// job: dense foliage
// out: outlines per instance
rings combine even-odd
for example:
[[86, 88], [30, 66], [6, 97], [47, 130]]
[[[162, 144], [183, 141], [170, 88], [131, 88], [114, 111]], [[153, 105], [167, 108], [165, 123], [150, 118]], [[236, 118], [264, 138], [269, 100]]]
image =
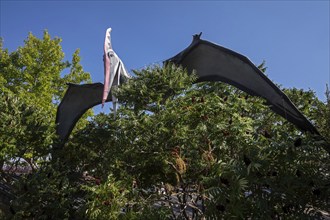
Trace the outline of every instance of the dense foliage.
[[[196, 79], [195, 75], [190, 76], [182, 69], [170, 65], [165, 67], [152, 67], [134, 72], [136, 77], [130, 80], [115, 91], [121, 105], [116, 115], [111, 114], [99, 114], [93, 117], [85, 127], [80, 126], [64, 146], [58, 145], [53, 126], [54, 116], [44, 111], [43, 105], [31, 106], [28, 98], [18, 96], [19, 92], [8, 86], [8, 79], [4, 77], [0, 78], [3, 97], [1, 102], [2, 112], [1, 130], [5, 135], [1, 136], [1, 155], [5, 164], [10, 162], [13, 157], [27, 158], [27, 153], [36, 157], [37, 165], [29, 174], [11, 180], [13, 188], [8, 209], [2, 208], [4, 215], [15, 218], [56, 219], [74, 218], [79, 219], [243, 219], [300, 219], [319, 218], [322, 211], [329, 211], [330, 197], [330, 170], [329, 155], [323, 148], [325, 142], [299, 130], [293, 125], [274, 113], [264, 104], [264, 100], [249, 95], [223, 83], [193, 83]], [[327, 103], [321, 102], [312, 91], [294, 89], [285, 89], [285, 92], [304, 114], [315, 123], [322, 135], [329, 141], [330, 133], [330, 99], [327, 95]], [[51, 106], [63, 92], [64, 84], [59, 83], [63, 88], [48, 94]], [[66, 80], [80, 79], [76, 77], [65, 77]], [[21, 146], [29, 150], [21, 153]], [[12, 129], [4, 129], [12, 124]], [[265, 70], [264, 65], [259, 68]]]
[[[0, 45], [0, 85], [1, 101], [0, 105], [1, 113], [0, 117], [1, 121], [0, 127], [3, 140], [1, 138], [0, 147], [0, 164], [11, 163], [15, 158], [19, 159], [23, 159], [30, 164], [31, 170], [35, 167], [33, 163], [37, 162], [38, 158], [47, 156], [52, 145], [57, 105], [64, 94], [67, 82], [79, 83], [91, 81], [89, 73], [84, 72], [80, 64], [79, 49], [73, 55], [72, 62], [64, 61], [64, 54], [60, 45], [61, 39], [57, 38], [52, 39], [46, 30], [42, 39], [39, 39], [30, 33], [23, 46], [10, 53]], [[62, 77], [62, 75], [66, 68], [70, 68], [70, 72]]]
[[[64, 94], [67, 82], [78, 83], [90, 82], [90, 73], [84, 72], [80, 64], [79, 49], [73, 55], [71, 63], [63, 60], [64, 56], [61, 45], [61, 39], [57, 38], [53, 38], [53, 40], [46, 30], [41, 40], [30, 33], [22, 46], [15, 51], [11, 52], [3, 48], [2, 40], [0, 40], [0, 150], [1, 180], [1, 198], [0, 205], [3, 207], [2, 212], [8, 212], [8, 203], [19, 195], [13, 192], [13, 186], [25, 178], [27, 173], [33, 176], [40, 172], [49, 162], [51, 158], [51, 153], [56, 145], [57, 139], [55, 133], [55, 121], [57, 105]], [[87, 122], [86, 117], [92, 113], [88, 112], [86, 116], [79, 122], [78, 128], [82, 128]], [[35, 197], [40, 191], [37, 193], [33, 192]], [[37, 204], [29, 204], [33, 207]], [[67, 70], [69, 73], [65, 74]]]
[[[122, 86], [117, 93], [122, 105], [116, 119], [111, 115], [99, 115], [81, 134], [81, 143], [86, 143], [91, 137], [90, 145], [95, 158], [91, 164], [93, 173], [107, 184], [109, 172], [112, 180], [121, 181], [120, 188], [125, 193], [121, 196], [126, 200], [128, 214], [139, 218], [154, 209], [153, 213], [158, 213], [169, 218], [241, 218], [263, 219], [284, 217], [301, 219], [311, 217], [318, 217], [318, 210], [329, 210], [329, 155], [309, 134], [304, 134], [295, 128], [292, 124], [270, 111], [261, 99], [246, 94], [222, 83], [201, 83], [191, 86], [194, 79], [179, 69], [172, 67], [162, 68], [156, 67], [136, 73], [137, 78]], [[316, 98], [313, 92], [291, 89], [286, 92], [307, 116], [315, 122], [320, 120], [320, 111], [325, 105]], [[111, 214], [110, 207], [106, 213], [100, 201], [100, 207], [89, 207], [90, 217], [98, 216], [98, 212]], [[95, 193], [92, 202], [99, 201], [99, 194]], [[155, 206], [161, 206], [160, 213]], [[118, 217], [127, 217], [118, 213]]]

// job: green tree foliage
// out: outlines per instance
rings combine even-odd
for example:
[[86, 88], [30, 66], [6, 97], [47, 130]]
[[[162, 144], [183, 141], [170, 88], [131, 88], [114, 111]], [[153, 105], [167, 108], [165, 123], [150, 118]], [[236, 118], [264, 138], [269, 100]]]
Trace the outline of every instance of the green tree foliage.
[[[274, 113], [264, 104], [264, 100], [250, 96], [230, 86], [220, 83], [200, 83], [192, 85], [195, 78], [179, 68], [169, 66], [165, 68], [156, 67], [136, 72], [136, 78], [121, 86], [116, 93], [121, 103], [117, 116], [100, 114], [72, 140], [67, 157], [75, 160], [76, 166], [87, 172], [99, 181], [88, 184], [90, 197], [86, 207], [88, 216], [92, 219], [101, 219], [105, 216], [116, 218], [140, 219], [151, 218], [158, 219], [173, 218], [184, 219], [193, 218], [228, 219], [232, 218], [275, 219], [283, 218], [296, 219], [318, 218], [321, 210], [329, 210], [329, 155], [311, 135], [300, 131], [293, 125]], [[319, 114], [320, 110], [327, 112], [326, 104], [319, 101], [312, 91], [289, 89], [285, 91], [303, 112], [316, 123], [327, 117]], [[122, 206], [112, 200], [117, 194], [116, 201], [125, 201], [126, 205]], [[81, 153], [77, 154], [75, 149], [84, 149]], [[84, 155], [82, 160], [75, 155]]]
[[[43, 198], [39, 192], [40, 187], [49, 187], [55, 184], [54, 182], [46, 179], [39, 181], [46, 174], [41, 174], [41, 170], [54, 169], [48, 164], [54, 154], [53, 150], [57, 144], [57, 138], [55, 134], [55, 121], [57, 105], [64, 94], [67, 82], [76, 83], [91, 82], [89, 73], [84, 72], [80, 64], [79, 49], [74, 53], [72, 58], [72, 62], [64, 61], [64, 54], [62, 50], [60, 38], [53, 38], [53, 40], [46, 30], [41, 40], [30, 33], [25, 41], [23, 46], [12, 52], [3, 48], [2, 39], [0, 43], [0, 154], [1, 175], [0, 183], [3, 188], [8, 188], [8, 192], [2, 191], [0, 205], [4, 203], [8, 206], [8, 200], [30, 196], [31, 201], [35, 202], [35, 204], [30, 204], [30, 208], [50, 195], [44, 194]], [[14, 193], [13, 186], [18, 184], [21, 180], [26, 185], [31, 184], [35, 187], [34, 190], [30, 187], [29, 193]], [[92, 113], [90, 111], [80, 123], [78, 127], [82, 128], [86, 123], [86, 117]], [[27, 179], [24, 175], [20, 178], [17, 178], [17, 174], [29, 172], [31, 173]], [[40, 175], [36, 182], [36, 175]], [[41, 185], [35, 186], [37, 181]], [[32, 200], [37, 196], [39, 200]], [[22, 203], [23, 207], [28, 207], [27, 205]], [[9, 213], [7, 208], [4, 212]], [[56, 172], [61, 172], [58, 168]], [[69, 73], [65, 74], [67, 70]]]
[[[84, 72], [79, 62], [79, 49], [74, 53], [71, 64], [67, 61], [63, 61], [64, 55], [60, 44], [62, 39], [56, 38], [52, 39], [46, 30], [42, 39], [39, 39], [31, 33], [29, 34], [27, 39], [24, 42], [24, 46], [20, 47], [15, 51], [9, 53], [8, 50], [1, 48], [0, 54], [1, 60], [0, 72], [1, 70], [2, 85], [24, 99], [27, 102], [47, 110], [53, 110], [57, 107], [52, 103], [57, 101], [61, 98], [66, 87], [65, 83], [70, 82], [75, 83], [90, 82], [90, 77], [89, 73]], [[61, 74], [65, 69], [71, 67], [70, 73], [62, 77]]]
[[[7, 49], [3, 49], [2, 42], [0, 49], [0, 85], [1, 101], [0, 105], [1, 111], [1, 119], [2, 138], [4, 139], [1, 143], [1, 155], [5, 155], [8, 160], [17, 157], [22, 157], [27, 160], [26, 155], [32, 156], [44, 156], [49, 154], [49, 150], [44, 151], [51, 146], [49, 136], [54, 132], [57, 103], [64, 94], [67, 82], [77, 83], [86, 82], [90, 82], [90, 73], [84, 72], [80, 64], [79, 49], [73, 54], [72, 63], [63, 60], [64, 56], [60, 43], [62, 39], [58, 38], [52, 39], [46, 30], [41, 40], [30, 33], [25, 41], [23, 46], [10, 53]], [[63, 76], [62, 75], [66, 68], [70, 68], [70, 73]], [[17, 155], [13, 152], [22, 152]], [[3, 164], [4, 157], [2, 156], [1, 159]], [[45, 143], [41, 143], [43, 139]], [[12, 154], [7, 153], [12, 151]], [[39, 148], [40, 152], [37, 152]]]
[[1, 145], [0, 155], [1, 165], [7, 163], [6, 165], [17, 163], [17, 165], [21, 165], [22, 159], [29, 164], [31, 169], [33, 170], [38, 167], [37, 164], [40, 159], [44, 158], [49, 154], [51, 145], [53, 144], [53, 140], [55, 136], [55, 132], [53, 118], [49, 116], [48, 112], [44, 112], [43, 110], [31, 105], [29, 105], [23, 100], [10, 91], [4, 91], [0, 99], [0, 106], [1, 110], [0, 119], [1, 123], [0, 128], [0, 147]]

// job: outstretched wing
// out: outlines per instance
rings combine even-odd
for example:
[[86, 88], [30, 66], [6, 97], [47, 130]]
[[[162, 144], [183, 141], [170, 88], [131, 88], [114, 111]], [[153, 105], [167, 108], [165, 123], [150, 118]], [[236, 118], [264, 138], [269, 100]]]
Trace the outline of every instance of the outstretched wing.
[[188, 70], [189, 73], [195, 70], [198, 76], [198, 81], [221, 81], [232, 85], [248, 93], [248, 94], [265, 98], [273, 111], [285, 118], [302, 130], [309, 131], [314, 134], [319, 134], [317, 130], [309, 120], [301, 113], [284, 93], [270, 80], [245, 56], [223, 47], [201, 39], [200, 40], [200, 34], [194, 36], [193, 41], [187, 48], [175, 56], [165, 61], [165, 63], [169, 62], [181, 65]]
[[[57, 126], [56, 131], [62, 141], [65, 142], [77, 122], [84, 113], [90, 108], [94, 106], [102, 103], [102, 96], [104, 87], [102, 83], [97, 83], [80, 85], [68, 83], [69, 86], [57, 110], [56, 121]], [[107, 102], [111, 101], [111, 94], [106, 101]]]

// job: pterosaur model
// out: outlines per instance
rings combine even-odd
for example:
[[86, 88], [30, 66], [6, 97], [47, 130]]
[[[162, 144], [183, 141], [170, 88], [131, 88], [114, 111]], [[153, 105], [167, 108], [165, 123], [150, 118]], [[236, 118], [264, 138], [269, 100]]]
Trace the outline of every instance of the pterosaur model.
[[[195, 69], [198, 77], [198, 82], [203, 81], [221, 81], [232, 85], [251, 95], [264, 98], [274, 112], [282, 116], [302, 130], [318, 135], [319, 133], [310, 121], [301, 113], [284, 93], [270, 80], [246, 57], [236, 52], [205, 40], [200, 39], [201, 34], [194, 35], [192, 43], [185, 49], [172, 58], [166, 60], [164, 63], [172, 63], [183, 66], [190, 73]], [[130, 77], [124, 67], [122, 62], [112, 49], [110, 38], [111, 29], [108, 29], [106, 33], [104, 63], [105, 61], [105, 86], [99, 83], [80, 85], [69, 84], [69, 87], [63, 99], [58, 108], [56, 123], [58, 124], [57, 129], [57, 133], [62, 141], [66, 141], [74, 126], [79, 119], [89, 108], [102, 103], [110, 101], [116, 101], [115, 97], [108, 98], [108, 93], [113, 85], [119, 85], [120, 79], [125, 79]]]

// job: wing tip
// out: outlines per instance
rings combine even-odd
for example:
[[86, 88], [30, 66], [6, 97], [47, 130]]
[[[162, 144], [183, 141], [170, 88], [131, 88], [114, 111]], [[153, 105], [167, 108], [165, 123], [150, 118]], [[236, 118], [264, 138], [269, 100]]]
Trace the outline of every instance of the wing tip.
[[200, 39], [200, 38], [202, 34], [202, 32], [198, 33], [200, 34], [194, 34], [193, 37], [195, 39]]

